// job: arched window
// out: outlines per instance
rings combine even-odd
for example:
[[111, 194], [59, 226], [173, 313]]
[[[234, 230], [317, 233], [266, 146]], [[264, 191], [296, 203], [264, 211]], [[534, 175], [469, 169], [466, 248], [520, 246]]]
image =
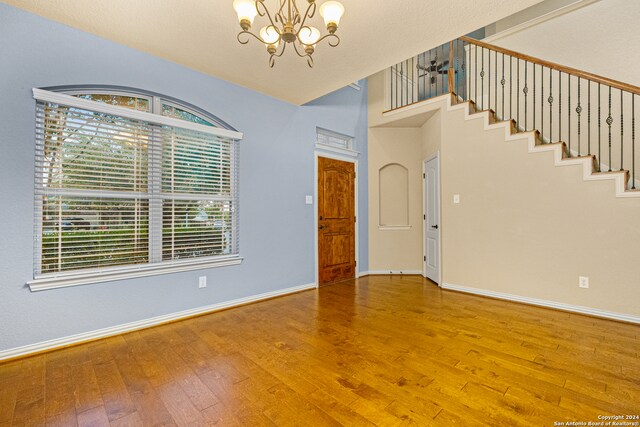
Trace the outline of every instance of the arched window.
[[151, 93], [120, 88], [65, 87], [54, 90], [33, 89], [37, 102], [36, 125], [36, 246], [34, 280], [29, 283], [34, 290], [239, 263], [238, 220], [238, 143], [242, 135], [214, 116], [198, 108], [175, 99]]

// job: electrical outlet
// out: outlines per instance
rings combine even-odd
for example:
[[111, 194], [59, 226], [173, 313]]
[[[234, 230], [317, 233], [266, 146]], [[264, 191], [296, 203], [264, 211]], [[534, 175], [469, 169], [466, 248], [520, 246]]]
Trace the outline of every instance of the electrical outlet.
[[207, 286], [207, 277], [205, 276], [200, 276], [199, 279], [199, 288], [206, 288]]
[[582, 288], [589, 288], [589, 279], [588, 277], [580, 276], [579, 279], [579, 287]]

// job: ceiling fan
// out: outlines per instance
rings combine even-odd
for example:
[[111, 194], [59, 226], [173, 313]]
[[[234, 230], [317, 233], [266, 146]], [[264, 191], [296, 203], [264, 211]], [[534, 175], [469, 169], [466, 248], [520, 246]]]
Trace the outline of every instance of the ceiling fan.
[[430, 84], [435, 84], [437, 74], [448, 74], [448, 68], [443, 68], [448, 66], [449, 62], [450, 61], [446, 60], [437, 64], [437, 58], [430, 61], [430, 65], [428, 66], [423, 65], [419, 64], [416, 66], [419, 71], [424, 71], [424, 73], [419, 73], [418, 78], [421, 78], [426, 76], [430, 77]]

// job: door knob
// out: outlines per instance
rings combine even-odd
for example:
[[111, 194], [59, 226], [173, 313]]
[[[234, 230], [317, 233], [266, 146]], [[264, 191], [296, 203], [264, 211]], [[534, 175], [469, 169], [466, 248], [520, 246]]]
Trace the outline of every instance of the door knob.
[[438, 229], [438, 225], [432, 225], [431, 228], [436, 229]]
[[321, 230], [325, 228], [325, 226], [324, 225], [320, 225], [318, 228]]

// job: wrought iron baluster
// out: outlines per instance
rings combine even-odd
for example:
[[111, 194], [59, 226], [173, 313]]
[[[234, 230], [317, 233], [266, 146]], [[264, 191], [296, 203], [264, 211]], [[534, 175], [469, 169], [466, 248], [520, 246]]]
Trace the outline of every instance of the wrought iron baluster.
[[[541, 109], [540, 113], [541, 123], [541, 138], [544, 143], [544, 88], [544, 66], [541, 66], [541, 92], [540, 101]], [[550, 138], [549, 137], [549, 142], [551, 142]]]
[[601, 85], [602, 84], [598, 83], [598, 172], [601, 172]]
[[591, 80], [588, 80], [588, 155], [591, 155]]
[[400, 92], [398, 82], [398, 64], [396, 64], [394, 78], [395, 76], [395, 96], [396, 108], [398, 108], [399, 104], [398, 98]]
[[[440, 95], [445, 93], [444, 78], [444, 74], [440, 73], [438, 73], [440, 76], [441, 87], [441, 91]], [[445, 57], [444, 52], [444, 45], [442, 45], [440, 46], [441, 52], [441, 56], [444, 60]], [[451, 65], [452, 64], [448, 65], [451, 66]]]
[[581, 113], [582, 109], [581, 104], [581, 80], [579, 76], [578, 78], [578, 103], [576, 108], [577, 118], [577, 123], [578, 129], [577, 127], [578, 137], [578, 156], [582, 155], [581, 154]]
[[398, 107], [402, 107], [402, 98], [403, 94], [402, 83], [402, 63], [400, 63], [400, 70], [397, 74], [397, 78], [398, 80], [396, 89], [398, 93], [399, 98]]
[[405, 70], [406, 74], [405, 79], [405, 105], [407, 105], [410, 103], [409, 96], [410, 73], [409, 70], [409, 59], [405, 60]]
[[552, 88], [553, 87], [552, 82], [552, 70], [550, 67], [549, 72], [549, 95], [548, 99], [549, 107], [549, 142], [552, 142], [553, 135], [552, 118], [553, 111], [552, 110], [553, 105]]
[[635, 159], [636, 155], [635, 148], [635, 93], [632, 93], [631, 102], [632, 100], [632, 107], [631, 111], [632, 115], [632, 187], [630, 187], [634, 190], [636, 189], [635, 182]]
[[512, 75], [512, 61], [513, 57], [509, 55], [509, 78], [510, 76], [509, 83], [509, 93], [510, 97], [509, 102], [509, 107], [510, 111], [509, 118], [511, 120], [513, 120], [512, 113], [512, 84], [513, 80]]
[[608, 104], [608, 116], [606, 120], [608, 127], [608, 133], [609, 167], [609, 171], [612, 172], [612, 139], [611, 126], [613, 122], [611, 111], [611, 88], [609, 85]]
[[520, 58], [516, 58], [517, 60], [517, 95], [516, 99], [517, 103], [517, 115], [516, 113], [517, 118], [516, 120], [518, 123], [518, 128], [520, 125], [520, 114], [519, 116], [520, 108]]
[[532, 106], [532, 129], [536, 130], [536, 64], [532, 62], [533, 79]]
[[524, 107], [525, 125], [524, 127], [526, 132], [528, 129], [528, 125], [527, 127], [528, 121], [527, 109], [528, 85], [528, 63], [525, 59], [525, 71], [524, 69], [525, 74], [524, 79], [525, 77], [525, 82], [523, 90], [524, 96]]
[[405, 62], [405, 68], [406, 72], [405, 81], [405, 90], [406, 94], [405, 101], [406, 101], [405, 105], [409, 105], [409, 62], [408, 58]]
[[481, 64], [481, 70], [480, 74], [481, 80], [481, 92], [482, 104], [481, 109], [484, 110], [485, 101], [484, 96], [484, 74], [485, 76], [484, 69], [484, 47], [482, 47]]
[[439, 96], [439, 91], [438, 80], [439, 71], [437, 70], [438, 66], [438, 61], [439, 59], [437, 47], [435, 49], [435, 59], [434, 66], [435, 70], [434, 71], [435, 75], [434, 80], [435, 78], [435, 96]]
[[415, 85], [415, 57], [411, 57], [411, 77], [412, 75], [411, 82], [411, 103], [415, 103], [415, 92], [416, 94]]
[[488, 88], [487, 92], [488, 98], [488, 107], [489, 111], [491, 109], [491, 105], [490, 100], [491, 102], [491, 49], [489, 49], [488, 52], [488, 59], [487, 57], [488, 63]]
[[498, 119], [498, 114], [497, 116], [498, 108], [497, 98], [498, 90], [497, 84], [498, 68], [498, 53], [496, 50], [495, 55], [495, 68], [494, 85], [495, 89], [494, 98], [494, 104], [496, 112], [496, 119]]
[[462, 90], [462, 99], [465, 101], [469, 99], [469, 92], [470, 86], [467, 81], [467, 76], [469, 75], [468, 70], [470, 59], [470, 51], [469, 54], [469, 60], [467, 60], [467, 56], [465, 53], [465, 42], [461, 40], [462, 54], [462, 63], [460, 73], [465, 75], [465, 80], [461, 84], [463, 85]]
[[[422, 94], [423, 99], [427, 99], [427, 89], [426, 70], [422, 75]], [[422, 62], [425, 66], [426, 69], [427, 60], [426, 57], [426, 53], [425, 51], [422, 55]]]
[[404, 104], [404, 98], [403, 79], [403, 62], [400, 63], [401, 68], [400, 75], [400, 81], [401, 85], [400, 90], [400, 106], [403, 106]]
[[623, 100], [624, 102], [623, 96], [624, 92], [620, 89], [620, 104], [621, 108], [620, 115], [621, 113], [620, 119], [620, 123], [621, 127], [620, 131], [621, 137], [621, 160], [620, 171], [624, 170], [623, 164], [624, 158], [624, 105]]
[[[569, 147], [571, 147], [571, 139], [572, 141], [571, 134], [571, 74], [567, 74], [568, 84], [568, 135]], [[570, 155], [572, 158], [571, 153]]]
[[455, 59], [456, 65], [453, 69], [453, 79], [455, 80], [456, 96], [456, 100], [460, 93], [460, 89], [458, 86], [458, 55], [460, 55], [460, 46], [458, 46], [458, 41], [456, 38], [456, 51], [455, 49], [456, 54]]
[[474, 101], [477, 107], [478, 103], [478, 99], [477, 94], [478, 94], [477, 87], [478, 77], [477, 66], [477, 62], [478, 52], [477, 45], [474, 45], [475, 60], [474, 69]]
[[505, 84], [506, 82], [504, 74], [504, 53], [502, 53], [502, 78], [500, 82], [502, 87], [502, 107], [501, 112], [502, 116], [501, 117], [503, 120], [507, 118], [504, 112], [505, 90]]
[[[558, 101], [558, 115], [559, 119], [558, 122], [559, 132], [558, 137], [558, 141], [562, 141], [562, 132], [561, 134], [562, 126], [562, 122], [561, 118], [562, 110], [562, 73], [563, 72], [559, 71], [559, 81], [558, 88], [559, 92]], [[567, 140], [568, 145], [569, 157], [571, 157], [571, 141]]]
[[[428, 82], [429, 84], [429, 98], [431, 98], [433, 97], [432, 90], [431, 75], [429, 74]], [[432, 60], [432, 50], [434, 49], [430, 49], [429, 52], [429, 64], [425, 64], [427, 65], [427, 68], [431, 66]], [[426, 70], [425, 73], [426, 74], [427, 74]]]

